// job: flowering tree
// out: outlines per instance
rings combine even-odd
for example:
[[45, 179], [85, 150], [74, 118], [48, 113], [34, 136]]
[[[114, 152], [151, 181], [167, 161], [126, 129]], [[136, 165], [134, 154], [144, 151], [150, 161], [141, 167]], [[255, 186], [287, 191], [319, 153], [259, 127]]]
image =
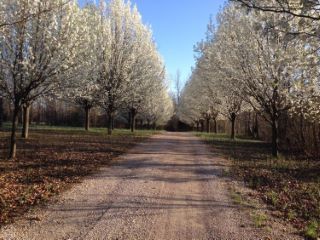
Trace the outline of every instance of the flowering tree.
[[[11, 138], [10, 158], [14, 158], [16, 154], [16, 134], [18, 114], [23, 106], [25, 114], [25, 123], [28, 124], [28, 113], [31, 103], [39, 97], [49, 94], [68, 82], [76, 65], [75, 58], [78, 41], [76, 39], [78, 35], [78, 30], [76, 26], [79, 9], [74, 1], [47, 0], [49, 1], [6, 1], [2, 3], [2, 9], [6, 9], [2, 17], [7, 23], [16, 23], [2, 25], [0, 33], [0, 72], [1, 79], [0, 88], [6, 97], [10, 99], [13, 105], [12, 133]], [[25, 137], [27, 137], [27, 127], [25, 124]]]
[[90, 112], [93, 107], [98, 106], [99, 100], [98, 98], [99, 94], [99, 88], [98, 84], [99, 74], [98, 75], [100, 63], [99, 60], [101, 48], [103, 44], [109, 37], [108, 22], [104, 21], [103, 17], [101, 14], [101, 9], [94, 5], [88, 5], [81, 10], [78, 29], [81, 34], [80, 44], [78, 44], [77, 55], [77, 60], [78, 64], [77, 73], [70, 82], [69, 86], [59, 93], [59, 97], [63, 99], [65, 98], [70, 99], [84, 110], [85, 114], [85, 130], [88, 131], [90, 127]]
[[232, 137], [234, 137], [234, 121], [243, 106], [248, 106], [263, 117], [270, 125], [272, 132], [272, 152], [273, 156], [278, 156], [279, 122], [280, 117], [289, 112], [304, 111], [308, 113], [304, 116], [316, 115], [319, 104], [315, 105], [319, 99], [319, 63], [317, 41], [294, 36], [292, 32], [296, 31], [298, 22], [291, 22], [291, 14], [281, 15], [275, 13], [247, 11], [237, 4], [228, 4], [218, 17], [219, 25], [216, 31], [213, 27], [207, 29], [214, 29], [207, 33], [207, 39], [200, 44], [197, 49], [200, 53], [191, 83], [186, 88], [192, 88], [199, 94], [193, 94], [190, 90], [186, 89], [194, 102], [201, 102], [201, 98], [209, 104], [210, 91], [214, 92], [213, 96], [220, 100], [219, 113], [231, 120], [232, 130]]
[[[102, 16], [102, 21], [104, 21], [104, 30], [109, 37], [106, 39], [102, 39], [100, 55], [98, 57], [100, 64], [98, 72], [99, 76], [98, 83], [100, 94], [100, 106], [107, 112], [108, 118], [108, 134], [112, 134], [112, 123], [117, 110], [122, 106], [124, 98], [126, 86], [129, 81], [129, 76], [134, 58], [135, 43], [134, 39], [136, 30], [131, 8], [130, 3], [126, 3], [122, 0], [112, 0], [107, 7], [102, 8], [101, 12]], [[101, 2], [102, 7], [104, 2]]]
[[168, 91], [168, 90], [163, 83], [159, 84], [156, 88], [150, 89], [151, 91], [148, 95], [148, 100], [147, 100], [145, 105], [143, 106], [141, 110], [141, 114], [147, 121], [148, 125], [152, 125], [155, 130], [157, 126], [158, 125], [162, 125], [168, 122], [172, 116], [174, 111], [173, 101], [171, 97], [169, 96]]
[[141, 17], [136, 7], [133, 7], [133, 19], [135, 23], [135, 30], [136, 30], [134, 42], [134, 58], [128, 76], [128, 81], [125, 86], [124, 107], [129, 110], [129, 119], [131, 131], [134, 131], [136, 117], [143, 108], [145, 104], [153, 98], [149, 94], [163, 84], [165, 71], [163, 62], [157, 50], [155, 43], [153, 42], [151, 30], [146, 26], [142, 24]]
[[99, 90], [100, 106], [107, 112], [108, 118], [108, 133], [112, 134], [112, 123], [115, 116], [116, 112], [124, 108], [129, 109], [131, 122], [131, 129], [134, 130], [135, 120], [136, 116], [149, 99], [148, 92], [152, 92], [164, 79], [164, 67], [161, 59], [152, 38], [152, 33], [150, 29], [142, 23], [141, 17], [136, 7], [131, 8], [131, 3], [120, 0], [113, 0], [107, 4], [103, 6], [104, 1], [100, 3], [101, 15], [106, 35], [101, 38], [101, 49], [98, 54], [98, 64], [99, 64], [97, 85]]
[[291, 0], [236, 0], [231, 0], [240, 3], [246, 7], [256, 9], [261, 11], [275, 13], [291, 15], [292, 17], [297, 18], [316, 21], [320, 21], [320, 11], [319, 7], [320, 5], [318, 1], [313, 1]]

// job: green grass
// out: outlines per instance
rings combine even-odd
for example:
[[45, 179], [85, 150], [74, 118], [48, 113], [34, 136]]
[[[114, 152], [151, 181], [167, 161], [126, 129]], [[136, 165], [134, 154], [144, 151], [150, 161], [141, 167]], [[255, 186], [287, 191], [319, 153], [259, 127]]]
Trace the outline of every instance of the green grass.
[[228, 135], [224, 133], [219, 133], [215, 134], [211, 133], [205, 133], [195, 132], [195, 135], [204, 139], [207, 141], [211, 141], [213, 142], [218, 141], [225, 142], [234, 143], [234, 144], [243, 142], [246, 143], [261, 143], [261, 141], [259, 140], [252, 139], [243, 137], [243, 136], [236, 137], [235, 140], [232, 140], [229, 135]]
[[254, 223], [257, 228], [261, 228], [265, 226], [266, 224], [267, 219], [268, 221], [268, 217], [265, 213], [259, 212], [257, 212], [253, 214], [253, 219]]
[[243, 205], [243, 199], [240, 193], [236, 192], [231, 192], [231, 198], [234, 203], [239, 205]]
[[315, 221], [311, 221], [306, 227], [305, 232], [305, 236], [309, 239], [316, 240], [319, 235], [318, 236], [320, 229], [320, 223], [314, 220]]
[[[31, 124], [30, 127], [30, 132], [35, 131], [44, 131], [55, 132], [59, 131], [59, 133], [72, 134], [89, 134], [94, 135], [98, 134], [103, 135], [108, 135], [107, 133], [108, 129], [106, 128], [92, 128], [91, 127], [89, 131], [87, 131], [82, 127], [59, 126], [47, 125], [41, 125]], [[159, 132], [160, 131], [154, 130], [137, 130], [133, 132], [130, 131], [132, 130], [126, 129], [114, 129], [112, 133], [112, 136], [120, 136], [124, 135], [142, 137], [147, 137]], [[10, 131], [11, 129], [11, 123], [6, 121], [3, 125], [3, 131]], [[22, 128], [21, 124], [18, 127], [18, 133]], [[1, 135], [1, 130], [0, 133]]]

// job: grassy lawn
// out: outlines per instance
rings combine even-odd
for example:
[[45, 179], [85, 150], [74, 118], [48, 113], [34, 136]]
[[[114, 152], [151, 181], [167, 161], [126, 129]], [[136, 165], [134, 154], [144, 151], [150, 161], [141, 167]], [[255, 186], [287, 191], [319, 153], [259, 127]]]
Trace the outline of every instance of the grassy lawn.
[[237, 139], [234, 141], [230, 140], [228, 136], [224, 135], [220, 135], [196, 133], [196, 135], [203, 138], [206, 142], [212, 146], [213, 151], [217, 152], [227, 158], [232, 160], [232, 165], [231, 172], [233, 176], [246, 182], [249, 187], [255, 189], [258, 193], [257, 197], [259, 197], [275, 210], [274, 214], [289, 221], [303, 233], [309, 239], [317, 239], [320, 235], [320, 161], [308, 161], [304, 159], [286, 159], [284, 156], [279, 159], [273, 159], [270, 155], [271, 148], [269, 144], [260, 141], [244, 139]]
[[4, 130], [0, 132], [0, 226], [4, 224], [12, 222], [14, 218], [20, 216], [34, 205], [44, 203], [60, 192], [65, 190], [73, 184], [78, 182], [85, 176], [94, 172], [100, 167], [108, 165], [116, 157], [124, 153], [130, 148], [155, 133], [154, 131], [136, 131], [134, 134], [127, 130], [115, 130], [113, 136], [107, 136], [107, 129], [93, 129], [89, 132], [85, 132], [82, 128], [58, 127], [44, 126], [31, 126], [30, 137], [28, 140], [18, 139], [18, 150], [17, 159], [13, 161], [9, 161], [5, 159], [7, 155], [10, 134], [8, 130], [9, 126], [5, 126]]

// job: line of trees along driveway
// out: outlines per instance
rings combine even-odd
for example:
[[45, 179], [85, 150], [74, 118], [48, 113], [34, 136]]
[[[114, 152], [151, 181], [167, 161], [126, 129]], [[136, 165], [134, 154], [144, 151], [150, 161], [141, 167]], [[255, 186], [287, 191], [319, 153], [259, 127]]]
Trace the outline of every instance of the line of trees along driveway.
[[[297, 8], [286, 8], [277, 1], [246, 1], [232, 1], [226, 5], [219, 15], [217, 29], [210, 20], [205, 39], [196, 45], [197, 63], [192, 75], [183, 92], [180, 113], [182, 119], [191, 124], [198, 122], [213, 113], [217, 112], [220, 119], [225, 119], [231, 122], [231, 138], [234, 138], [234, 126], [238, 115], [245, 112], [252, 112], [260, 116], [270, 126], [272, 147], [272, 155], [277, 157], [279, 152], [279, 132], [281, 121], [285, 116], [295, 119], [302, 119], [307, 122], [319, 125], [320, 102], [319, 97], [319, 40], [316, 36], [319, 29], [319, 11], [317, 6], [303, 4]], [[316, 137], [313, 144], [316, 144], [320, 140]]]
[[[9, 158], [16, 158], [16, 134], [19, 114], [23, 111], [23, 137], [28, 138], [30, 106], [41, 98], [55, 98], [67, 101], [72, 101], [83, 108], [87, 116], [85, 127], [89, 131], [90, 123], [90, 110], [94, 107], [99, 107], [105, 110], [108, 115], [108, 133], [112, 134], [112, 121], [116, 114], [126, 108], [132, 110], [133, 106], [137, 111], [151, 113], [154, 109], [147, 109], [148, 103], [160, 99], [160, 105], [168, 105], [167, 110], [163, 115], [170, 115], [172, 103], [168, 99], [167, 87], [164, 80], [165, 76], [164, 64], [158, 52], [152, 37], [152, 32], [142, 21], [136, 6], [132, 6], [130, 2], [119, 0], [113, 0], [107, 3], [102, 0], [96, 5], [88, 5], [83, 8], [79, 7], [77, 1], [71, 0], [46, 0], [42, 1], [12, 0], [1, 0], [0, 10], [0, 95], [9, 100], [13, 106], [11, 140]], [[147, 92], [153, 89], [157, 89], [151, 97]]]

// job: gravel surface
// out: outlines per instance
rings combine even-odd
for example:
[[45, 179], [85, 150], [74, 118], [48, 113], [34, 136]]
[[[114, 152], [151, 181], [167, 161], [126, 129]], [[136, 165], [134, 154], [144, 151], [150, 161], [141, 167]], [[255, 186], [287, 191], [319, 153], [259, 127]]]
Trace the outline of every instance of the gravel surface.
[[94, 239], [129, 240], [133, 239], [184, 240], [192, 239], [197, 240], [240, 240], [271, 239], [292, 240], [301, 238], [284, 232], [281, 224], [276, 225], [270, 230], [256, 228], [249, 213], [251, 209], [247, 209], [232, 202], [228, 188], [231, 180], [224, 176], [225, 160], [210, 152], [207, 146], [198, 139], [187, 133], [164, 133], [153, 137], [144, 143], [138, 145], [125, 155], [119, 158], [113, 166], [104, 168], [98, 173], [86, 179], [61, 196], [61, 200], [56, 203], [34, 211], [12, 225], [4, 227], [0, 230], [0, 239]]

